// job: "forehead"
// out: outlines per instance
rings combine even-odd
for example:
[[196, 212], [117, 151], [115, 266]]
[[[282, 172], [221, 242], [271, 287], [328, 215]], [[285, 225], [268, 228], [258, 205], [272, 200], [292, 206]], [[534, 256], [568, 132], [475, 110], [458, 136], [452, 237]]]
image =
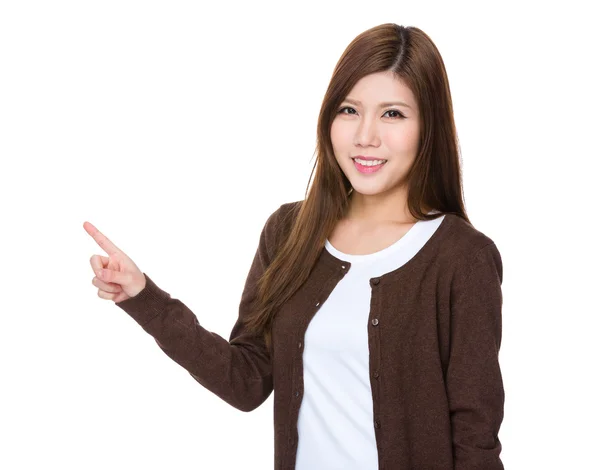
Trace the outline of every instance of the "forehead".
[[375, 106], [382, 102], [397, 101], [402, 101], [408, 104], [412, 109], [416, 109], [416, 100], [411, 90], [404, 82], [391, 72], [381, 72], [379, 73], [371, 74], [361, 78], [351, 90], [346, 98], [348, 98], [360, 101], [365, 106]]

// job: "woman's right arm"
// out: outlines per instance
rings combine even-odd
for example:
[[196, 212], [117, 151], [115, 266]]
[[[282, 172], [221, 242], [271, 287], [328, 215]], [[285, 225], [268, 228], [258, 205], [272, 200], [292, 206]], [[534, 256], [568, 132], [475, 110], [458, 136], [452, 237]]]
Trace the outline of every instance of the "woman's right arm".
[[271, 248], [281, 207], [268, 218], [261, 232], [258, 246], [247, 277], [239, 306], [238, 318], [231, 332], [229, 341], [217, 334], [207, 330], [200, 325], [195, 314], [182, 302], [161, 289], [144, 273], [146, 282], [144, 287], [136, 296], [115, 303], [135, 320], [157, 343], [168, 356], [184, 368], [203, 386], [237, 409], [244, 411], [252, 411], [263, 403], [273, 391], [272, 367], [270, 354], [262, 338], [253, 337], [246, 332], [240, 320], [249, 313], [257, 294], [257, 281], [269, 265]]

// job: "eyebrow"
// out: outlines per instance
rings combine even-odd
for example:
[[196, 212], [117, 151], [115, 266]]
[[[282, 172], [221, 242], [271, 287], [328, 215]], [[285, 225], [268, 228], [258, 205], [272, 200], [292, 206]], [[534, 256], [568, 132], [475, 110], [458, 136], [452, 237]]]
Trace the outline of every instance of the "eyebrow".
[[[408, 108], [411, 109], [411, 107], [407, 104], [401, 101], [397, 101], [393, 102], [386, 102], [380, 103], [380, 107], [386, 107], [394, 105], [403, 106]], [[357, 100], [354, 100], [350, 98], [346, 98], [344, 101], [357, 105], [361, 105], [361, 102]]]

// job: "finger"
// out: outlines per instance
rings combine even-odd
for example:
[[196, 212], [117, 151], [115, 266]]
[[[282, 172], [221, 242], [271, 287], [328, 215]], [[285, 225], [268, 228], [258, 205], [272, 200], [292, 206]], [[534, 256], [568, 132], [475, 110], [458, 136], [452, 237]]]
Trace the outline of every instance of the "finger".
[[123, 252], [115, 245], [104, 235], [94, 226], [90, 223], [86, 221], [84, 224], [84, 228], [87, 232], [98, 244], [106, 253], [110, 255]]
[[97, 275], [98, 278], [103, 281], [108, 283], [125, 284], [129, 282], [131, 277], [129, 273], [125, 273], [108, 269], [102, 269]]
[[90, 259], [90, 263], [95, 274], [96, 273], [97, 273], [102, 269], [108, 266], [110, 259], [107, 257], [99, 255], [93, 255]]
[[117, 294], [114, 294], [106, 292], [100, 289], [98, 291], [98, 296], [103, 299], [110, 300], [114, 300]]
[[92, 280], [92, 284], [102, 290], [112, 293], [118, 293], [122, 291], [122, 289], [120, 285], [111, 283], [106, 283], [102, 281], [96, 277], [95, 276]]

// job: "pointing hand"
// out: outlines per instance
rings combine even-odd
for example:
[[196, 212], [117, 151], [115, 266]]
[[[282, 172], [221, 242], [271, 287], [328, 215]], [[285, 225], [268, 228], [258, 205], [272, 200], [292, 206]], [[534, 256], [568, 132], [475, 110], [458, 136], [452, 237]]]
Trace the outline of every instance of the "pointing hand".
[[90, 223], [86, 221], [83, 226], [86, 231], [109, 256], [93, 255], [90, 260], [91, 265], [93, 270], [96, 275], [92, 280], [92, 284], [98, 287], [98, 296], [104, 299], [111, 300], [117, 303], [135, 296], [144, 289], [146, 282], [144, 274], [128, 256], [111, 242], [109, 239]]

